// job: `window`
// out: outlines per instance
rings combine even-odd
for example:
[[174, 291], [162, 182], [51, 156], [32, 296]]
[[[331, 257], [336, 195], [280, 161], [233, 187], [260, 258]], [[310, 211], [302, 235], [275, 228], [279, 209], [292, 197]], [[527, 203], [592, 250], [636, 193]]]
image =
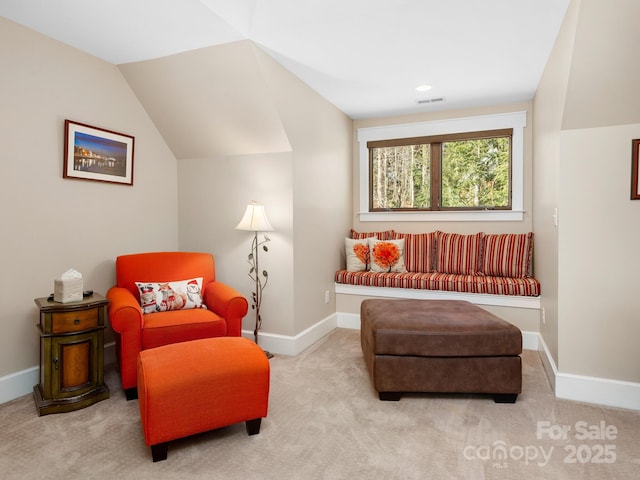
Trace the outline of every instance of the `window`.
[[368, 142], [370, 179], [369, 188], [369, 211], [474, 210], [509, 209], [511, 205], [510, 175], [512, 129], [415, 138], [374, 141]]
[[523, 220], [524, 152], [523, 142], [526, 111], [487, 116], [463, 118], [439, 121], [358, 129], [360, 177], [360, 220], [365, 221], [478, 221]]

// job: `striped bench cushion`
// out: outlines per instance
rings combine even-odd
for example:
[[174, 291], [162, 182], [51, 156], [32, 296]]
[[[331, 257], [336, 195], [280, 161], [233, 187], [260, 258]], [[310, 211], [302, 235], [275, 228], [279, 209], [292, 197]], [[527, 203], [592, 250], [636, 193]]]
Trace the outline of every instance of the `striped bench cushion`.
[[493, 276], [516, 277], [522, 278], [532, 276], [532, 255], [533, 233], [530, 232], [525, 234], [485, 234], [482, 258], [481, 273], [486, 275]]
[[352, 239], [363, 239], [373, 237], [375, 237], [381, 240], [388, 240], [393, 239], [394, 230], [390, 230], [377, 232], [358, 232], [352, 229], [351, 228], [350, 235]]
[[404, 252], [405, 263], [407, 271], [412, 272], [428, 273], [434, 271], [434, 260], [436, 236], [436, 232], [414, 234], [406, 233], [393, 232], [392, 239], [405, 239]]
[[435, 272], [468, 275], [476, 275], [480, 270], [481, 250], [484, 233], [481, 232], [476, 234], [468, 235], [453, 233], [446, 233], [438, 231], [436, 234], [436, 251]]
[[453, 291], [467, 293], [476, 293], [525, 296], [540, 296], [540, 283], [533, 277], [521, 278], [439, 273], [435, 272], [429, 273], [410, 272], [400, 273], [381, 273], [366, 271], [355, 272], [344, 270], [338, 270], [335, 275], [336, 283], [366, 286], [387, 287], [432, 290]]

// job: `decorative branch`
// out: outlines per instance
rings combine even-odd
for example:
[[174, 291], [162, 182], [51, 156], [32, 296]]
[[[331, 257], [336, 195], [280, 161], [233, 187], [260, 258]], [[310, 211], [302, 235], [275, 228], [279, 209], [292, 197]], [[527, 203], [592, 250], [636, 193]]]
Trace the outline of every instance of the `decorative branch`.
[[248, 257], [248, 261], [250, 268], [248, 275], [255, 284], [255, 289], [252, 293], [252, 309], [255, 310], [256, 318], [254, 333], [255, 342], [258, 343], [258, 333], [262, 325], [262, 319], [260, 314], [260, 310], [262, 299], [262, 293], [268, 282], [268, 273], [265, 269], [260, 272], [259, 267], [259, 257], [258, 253], [261, 246], [263, 251], [268, 252], [268, 248], [266, 244], [270, 239], [266, 234], [263, 241], [258, 241], [258, 235], [256, 230], [252, 244], [251, 251]]

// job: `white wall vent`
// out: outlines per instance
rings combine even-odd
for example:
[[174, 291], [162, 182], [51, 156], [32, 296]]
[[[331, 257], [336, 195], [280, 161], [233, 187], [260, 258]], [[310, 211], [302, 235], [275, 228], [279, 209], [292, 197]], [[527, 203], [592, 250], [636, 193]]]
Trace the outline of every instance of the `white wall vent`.
[[445, 98], [443, 97], [436, 97], [438, 98], [434, 98], [418, 100], [417, 103], [419, 104], [436, 103], [445, 101]]

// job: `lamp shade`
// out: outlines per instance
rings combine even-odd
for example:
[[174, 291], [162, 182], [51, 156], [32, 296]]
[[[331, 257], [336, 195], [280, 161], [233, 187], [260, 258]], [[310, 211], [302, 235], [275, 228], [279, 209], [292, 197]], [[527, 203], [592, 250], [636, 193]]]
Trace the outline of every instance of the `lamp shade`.
[[244, 215], [239, 223], [235, 228], [239, 230], [256, 231], [273, 231], [274, 229], [270, 224], [266, 216], [264, 206], [256, 203], [257, 202], [253, 202], [246, 207]]

